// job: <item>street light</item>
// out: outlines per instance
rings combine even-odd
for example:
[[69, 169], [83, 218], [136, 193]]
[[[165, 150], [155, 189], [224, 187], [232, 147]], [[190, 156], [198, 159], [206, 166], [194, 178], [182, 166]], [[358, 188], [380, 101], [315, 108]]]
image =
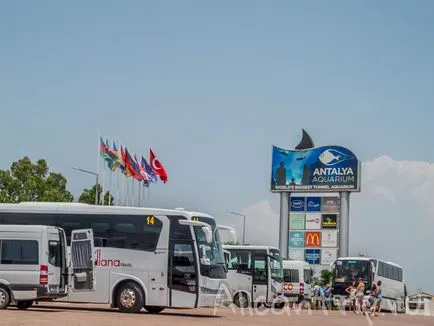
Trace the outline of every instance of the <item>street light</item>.
[[94, 175], [96, 176], [96, 192], [95, 201], [95, 205], [98, 205], [98, 173], [97, 173], [83, 169], [75, 167], [72, 167], [72, 169], [82, 172]]
[[244, 246], [245, 242], [245, 229], [246, 215], [244, 214], [231, 211], [228, 210], [227, 212], [235, 215], [242, 216], [243, 218], [243, 239], [242, 243]]

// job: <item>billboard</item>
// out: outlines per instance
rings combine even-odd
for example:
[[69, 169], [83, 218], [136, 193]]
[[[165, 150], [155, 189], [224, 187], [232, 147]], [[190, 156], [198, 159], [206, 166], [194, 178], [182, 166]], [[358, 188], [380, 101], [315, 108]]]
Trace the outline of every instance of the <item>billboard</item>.
[[306, 208], [306, 202], [305, 197], [291, 197], [290, 200], [290, 206], [289, 210], [292, 212], [304, 212]]
[[321, 210], [321, 197], [306, 197], [306, 208], [307, 212], [320, 212]]
[[322, 228], [325, 229], [336, 229], [337, 227], [337, 214], [323, 214], [322, 217]]
[[322, 197], [322, 211], [325, 212], [336, 213], [338, 210], [338, 197], [337, 197], [325, 196], [327, 197]]
[[321, 254], [319, 249], [306, 249], [305, 257], [305, 261], [311, 264], [317, 265], [320, 264], [320, 260]]
[[324, 265], [329, 265], [337, 259], [337, 249], [322, 249], [321, 260], [321, 264]]
[[329, 262], [333, 261], [337, 255], [339, 241], [338, 237], [339, 233], [339, 221], [340, 201], [339, 196], [331, 193], [325, 194], [318, 193], [312, 196], [308, 195], [305, 196], [298, 194], [289, 197], [289, 224], [288, 255], [289, 259], [304, 260], [316, 265], [329, 265]]
[[292, 260], [299, 260], [304, 261], [305, 257], [305, 250], [303, 249], [294, 249], [290, 248], [288, 251], [288, 258]]
[[360, 191], [359, 172], [360, 163], [354, 153], [344, 147], [336, 146], [325, 146], [302, 150], [288, 150], [273, 146], [272, 154], [271, 185], [271, 191], [274, 192], [294, 191], [299, 192], [317, 192]]
[[324, 247], [337, 247], [337, 234], [338, 236], [337, 230], [324, 230], [323, 232], [322, 230], [321, 243], [322, 243], [321, 246]]
[[305, 236], [303, 230], [302, 232], [296, 231], [290, 231], [289, 234], [289, 247], [300, 247], [298, 248], [304, 247], [305, 241]]
[[305, 247], [320, 247], [321, 245], [321, 232], [312, 232], [306, 231], [305, 234]]
[[321, 228], [322, 217], [321, 214], [317, 213], [310, 213], [306, 214], [306, 230], [320, 230]]
[[290, 213], [289, 217], [290, 227], [291, 230], [303, 230], [305, 227], [305, 214], [303, 213]]

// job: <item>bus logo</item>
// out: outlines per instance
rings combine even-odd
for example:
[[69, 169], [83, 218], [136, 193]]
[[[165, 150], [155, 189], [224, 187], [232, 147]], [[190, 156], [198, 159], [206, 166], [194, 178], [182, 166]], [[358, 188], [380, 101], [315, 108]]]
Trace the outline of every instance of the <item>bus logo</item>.
[[116, 259], [117, 260], [107, 259], [102, 259], [101, 256], [101, 249], [97, 249], [96, 254], [96, 260], [95, 264], [96, 266], [109, 267], [120, 267], [121, 265], [120, 260]]
[[306, 247], [319, 247], [320, 245], [320, 233], [318, 232], [306, 232], [305, 237], [305, 243]]

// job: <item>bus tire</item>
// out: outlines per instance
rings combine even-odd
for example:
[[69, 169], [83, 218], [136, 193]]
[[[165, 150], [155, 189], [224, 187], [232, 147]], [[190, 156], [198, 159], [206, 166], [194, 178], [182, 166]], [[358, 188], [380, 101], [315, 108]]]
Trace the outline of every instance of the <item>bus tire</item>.
[[249, 302], [247, 294], [244, 292], [239, 292], [234, 296], [234, 300], [233, 300], [235, 305], [240, 308], [246, 308], [249, 306]]
[[285, 302], [278, 302], [280, 303], [275, 303], [274, 306], [275, 309], [279, 309], [279, 310], [284, 308], [285, 306]]
[[144, 305], [144, 295], [141, 288], [137, 283], [133, 282], [128, 282], [121, 285], [118, 290], [116, 295], [117, 301], [117, 306], [119, 310], [123, 313], [136, 313], [140, 311]]
[[155, 306], [144, 306], [144, 309], [148, 312], [152, 314], [157, 314], [161, 312], [165, 309], [165, 307]]
[[28, 300], [24, 301], [18, 301], [16, 304], [17, 308], [20, 310], [24, 310], [29, 308], [33, 305], [33, 301], [31, 300]]
[[0, 309], [6, 309], [9, 305], [11, 301], [11, 297], [9, 291], [5, 287], [1, 286], [0, 287]]

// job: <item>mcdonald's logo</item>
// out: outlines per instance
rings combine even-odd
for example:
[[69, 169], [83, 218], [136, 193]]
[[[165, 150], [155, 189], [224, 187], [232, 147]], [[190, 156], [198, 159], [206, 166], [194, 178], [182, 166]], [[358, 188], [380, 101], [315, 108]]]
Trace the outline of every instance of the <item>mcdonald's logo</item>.
[[320, 232], [306, 232], [305, 235], [305, 246], [308, 247], [320, 247]]

